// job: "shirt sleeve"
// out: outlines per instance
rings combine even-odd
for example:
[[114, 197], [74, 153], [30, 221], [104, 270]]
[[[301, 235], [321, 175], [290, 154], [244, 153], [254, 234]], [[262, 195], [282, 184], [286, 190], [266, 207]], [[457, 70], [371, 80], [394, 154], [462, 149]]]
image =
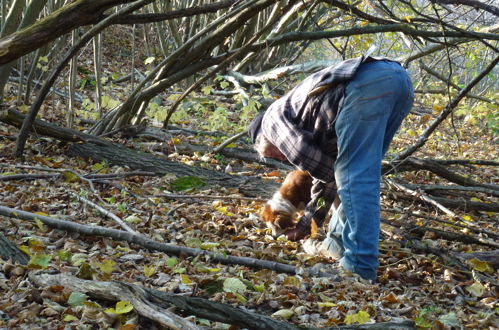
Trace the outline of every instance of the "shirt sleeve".
[[312, 218], [317, 223], [317, 227], [321, 227], [337, 195], [337, 190], [335, 182], [329, 182], [327, 183], [314, 179], [311, 194], [311, 200], [306, 206], [304, 214], [296, 226], [297, 229], [304, 233], [310, 233]]
[[262, 122], [262, 130], [265, 137], [281, 151], [285, 155], [289, 162], [301, 169], [309, 172], [313, 178], [317, 179], [324, 182], [330, 182], [334, 181], [334, 170], [333, 172], [334, 161], [333, 157], [324, 153], [318, 146], [314, 144], [312, 133], [297, 126], [289, 116], [289, 112], [285, 109], [292, 106], [287, 104], [281, 104], [286, 101], [286, 97], [274, 103], [267, 111]]

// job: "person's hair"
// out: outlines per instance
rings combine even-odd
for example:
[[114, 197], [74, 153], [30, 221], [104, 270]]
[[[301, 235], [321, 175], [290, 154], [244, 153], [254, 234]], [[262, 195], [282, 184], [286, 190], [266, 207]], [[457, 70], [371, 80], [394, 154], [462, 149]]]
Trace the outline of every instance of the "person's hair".
[[256, 136], [254, 146], [254, 148], [260, 156], [262, 158], [264, 158], [263, 154], [266, 149], [271, 145], [270, 141], [264, 136], [260, 130], [260, 133]]

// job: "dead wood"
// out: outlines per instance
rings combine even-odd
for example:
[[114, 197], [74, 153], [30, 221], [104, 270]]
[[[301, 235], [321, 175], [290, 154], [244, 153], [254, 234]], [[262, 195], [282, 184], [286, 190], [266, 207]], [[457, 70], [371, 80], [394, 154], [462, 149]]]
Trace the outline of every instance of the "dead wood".
[[478, 211], [495, 212], [499, 212], [499, 204], [495, 203], [490, 203], [476, 202], [462, 197], [458, 199], [454, 199], [432, 196], [430, 196], [424, 192], [420, 191], [413, 190], [408, 187], [404, 184], [401, 184], [389, 179], [386, 179], [387, 182], [394, 186], [398, 189], [409, 195], [419, 199], [427, 203], [431, 204], [435, 206], [444, 212], [454, 217], [457, 217], [457, 215], [447, 207], [461, 209], [465, 211]]
[[[278, 330], [289, 329], [300, 329], [300, 327], [273, 319], [267, 316], [237, 308], [230, 305], [201, 298], [177, 295], [143, 287], [133, 284], [115, 281], [111, 282], [82, 280], [73, 276], [67, 276], [62, 274], [52, 275], [31, 273], [30, 278], [38, 287], [60, 285], [72, 291], [83, 292], [94, 298], [115, 301], [130, 301], [133, 305], [135, 310], [141, 315], [168, 326], [162, 318], [166, 318], [170, 320], [176, 319], [182, 321], [186, 321], [166, 309], [175, 306], [185, 313], [210, 320], [250, 329], [274, 329]], [[414, 329], [414, 322], [409, 320], [394, 322], [388, 322], [360, 325], [339, 326], [330, 329]], [[184, 328], [179, 324], [174, 328], [189, 329], [188, 327]]]
[[[127, 148], [119, 144], [113, 143], [95, 136], [70, 129], [60, 127], [42, 120], [36, 119], [32, 128], [36, 133], [52, 137], [65, 142], [89, 142], [70, 145], [69, 154], [73, 156], [78, 156], [86, 158], [91, 158], [96, 161], [106, 160], [115, 165], [124, 166], [143, 171], [155, 173], [157, 175], [163, 175], [169, 173], [173, 173], [179, 176], [194, 176], [199, 177], [205, 181], [207, 185], [212, 186], [220, 185], [226, 187], [239, 188], [242, 193], [250, 197], [261, 196], [265, 198], [270, 197], [277, 186], [276, 182], [266, 181], [256, 177], [246, 177], [229, 175], [224, 173], [186, 165]], [[0, 112], [0, 120], [8, 124], [18, 127], [22, 125], [24, 115], [13, 109], [10, 109]], [[250, 153], [247, 153], [249, 158]], [[252, 153], [254, 158], [255, 153]], [[226, 155], [230, 153], [223, 153]]]
[[458, 174], [452, 171], [440, 164], [432, 160], [409, 157], [405, 160], [383, 165], [383, 173], [385, 174], [389, 172], [398, 172], [420, 170], [426, 170], [459, 185], [466, 186], [484, 187], [485, 188], [499, 191], [499, 186], [492, 184], [484, 184], [467, 177]]
[[[229, 264], [236, 264], [257, 269], [268, 269], [283, 273], [287, 273], [295, 275], [298, 271], [294, 266], [276, 262], [245, 257], [237, 257], [215, 252], [170, 244], [156, 242], [142, 235], [137, 235], [124, 231], [96, 226], [90, 226], [81, 224], [74, 222], [61, 220], [24, 211], [10, 208], [4, 206], [0, 206], [0, 215], [13, 218], [25, 220], [33, 220], [38, 219], [46, 225], [52, 228], [95, 237], [96, 236], [108, 237], [117, 240], [125, 241], [154, 251], [159, 251], [173, 255], [186, 257], [195, 256], [204, 256], [209, 260], [216, 263]], [[318, 274], [317, 275], [325, 276], [328, 274]], [[313, 275], [313, 270], [309, 272]]]
[[9, 260], [10, 259], [22, 265], [26, 265], [29, 261], [29, 257], [7, 238], [0, 232], [0, 257], [5, 260]]
[[399, 228], [403, 228], [405, 233], [410, 234], [414, 234], [420, 237], [424, 236], [426, 233], [431, 232], [435, 238], [439, 238], [455, 242], [460, 242], [468, 244], [474, 244], [492, 247], [495, 248], [499, 248], [499, 243], [481, 238], [477, 238], [473, 236], [450, 232], [426, 226], [420, 226], [408, 223], [404, 223], [396, 221], [390, 221], [382, 219], [381, 221], [386, 224]]
[[266, 181], [256, 177], [247, 177], [231, 175], [203, 168], [191, 166], [171, 161], [167, 159], [158, 157], [142, 152], [129, 149], [119, 145], [98, 145], [91, 143], [82, 143], [80, 144], [72, 144], [69, 149], [69, 155], [92, 159], [98, 162], [105, 160], [112, 164], [155, 173], [159, 175], [169, 174], [173, 173], [179, 177], [188, 176], [193, 176], [201, 178], [207, 186], [222, 186], [232, 188], [239, 188], [240, 192], [247, 196], [252, 197], [260, 196], [269, 198], [278, 185], [274, 182], [270, 181]]
[[499, 191], [482, 187], [478, 187], [472, 186], [467, 187], [458, 185], [418, 185], [405, 183], [404, 185], [413, 190], [421, 190], [432, 193], [432, 194], [440, 192], [453, 192], [457, 195], [457, 192], [463, 192], [482, 193], [494, 196], [499, 198]]
[[201, 328], [168, 310], [164, 307], [152, 302], [148, 299], [148, 295], [144, 289], [138, 286], [115, 281], [111, 282], [95, 281], [83, 280], [73, 276], [68, 276], [61, 274], [54, 275], [44, 274], [36, 275], [32, 272], [29, 277], [38, 287], [47, 287], [53, 285], [61, 285], [72, 291], [85, 293], [95, 298], [113, 301], [129, 301], [133, 306], [135, 311], [142, 316], [155, 321], [167, 328], [180, 330], [185, 329], [197, 330]]
[[441, 223], [455, 227], [459, 227], [478, 234], [487, 235], [488, 237], [497, 239], [499, 238], [499, 234], [493, 232], [489, 230], [483, 228], [478, 224], [471, 222], [466, 222], [458, 217], [456, 221], [449, 221], [434, 217], [412, 212], [405, 211], [398, 208], [389, 209], [389, 208], [382, 207], [380, 211], [384, 212], [398, 214], [419, 218], [428, 221], [432, 221]]
[[97, 23], [101, 20], [108, 18], [102, 16], [107, 9], [120, 5], [132, 2], [128, 0], [79, 0], [74, 1], [31, 25], [19, 31], [6, 36], [0, 39], [0, 47], [3, 51], [0, 55], [0, 65], [6, 64], [43, 46], [63, 35], [80, 26]]
[[493, 250], [491, 251], [464, 253], [453, 252], [452, 254], [456, 257], [465, 260], [477, 259], [479, 260], [488, 262], [494, 269], [498, 269], [499, 267], [499, 250]]

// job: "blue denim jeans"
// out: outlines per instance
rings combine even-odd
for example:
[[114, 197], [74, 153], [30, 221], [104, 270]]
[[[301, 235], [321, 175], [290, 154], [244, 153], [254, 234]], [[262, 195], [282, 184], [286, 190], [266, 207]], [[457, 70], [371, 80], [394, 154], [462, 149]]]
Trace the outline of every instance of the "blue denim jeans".
[[381, 161], [403, 119], [411, 109], [414, 96], [412, 84], [406, 70], [398, 64], [387, 61], [377, 61], [362, 64], [352, 81], [346, 86], [344, 101], [335, 125], [338, 141], [338, 157], [335, 164], [335, 177], [341, 203], [330, 220], [327, 237], [324, 242], [329, 251], [340, 258], [340, 265], [366, 279], [375, 279], [378, 266], [378, 244], [380, 228], [380, 197]]

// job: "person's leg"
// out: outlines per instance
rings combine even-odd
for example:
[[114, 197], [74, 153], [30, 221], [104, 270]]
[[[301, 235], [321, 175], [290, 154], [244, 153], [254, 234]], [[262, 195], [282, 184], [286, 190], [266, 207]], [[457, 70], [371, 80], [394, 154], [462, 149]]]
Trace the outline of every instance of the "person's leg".
[[358, 274], [367, 279], [375, 279], [378, 262], [379, 214], [379, 204], [381, 160], [393, 135], [410, 107], [412, 92], [405, 72], [398, 64], [382, 62], [372, 62], [362, 66], [354, 78], [347, 86], [343, 106], [336, 122], [336, 131], [338, 138], [338, 158], [335, 165], [335, 175], [337, 182], [339, 195], [342, 203], [341, 207], [333, 216], [330, 223], [328, 237], [324, 243], [331, 253], [340, 253], [344, 250], [340, 263], [345, 268]]

